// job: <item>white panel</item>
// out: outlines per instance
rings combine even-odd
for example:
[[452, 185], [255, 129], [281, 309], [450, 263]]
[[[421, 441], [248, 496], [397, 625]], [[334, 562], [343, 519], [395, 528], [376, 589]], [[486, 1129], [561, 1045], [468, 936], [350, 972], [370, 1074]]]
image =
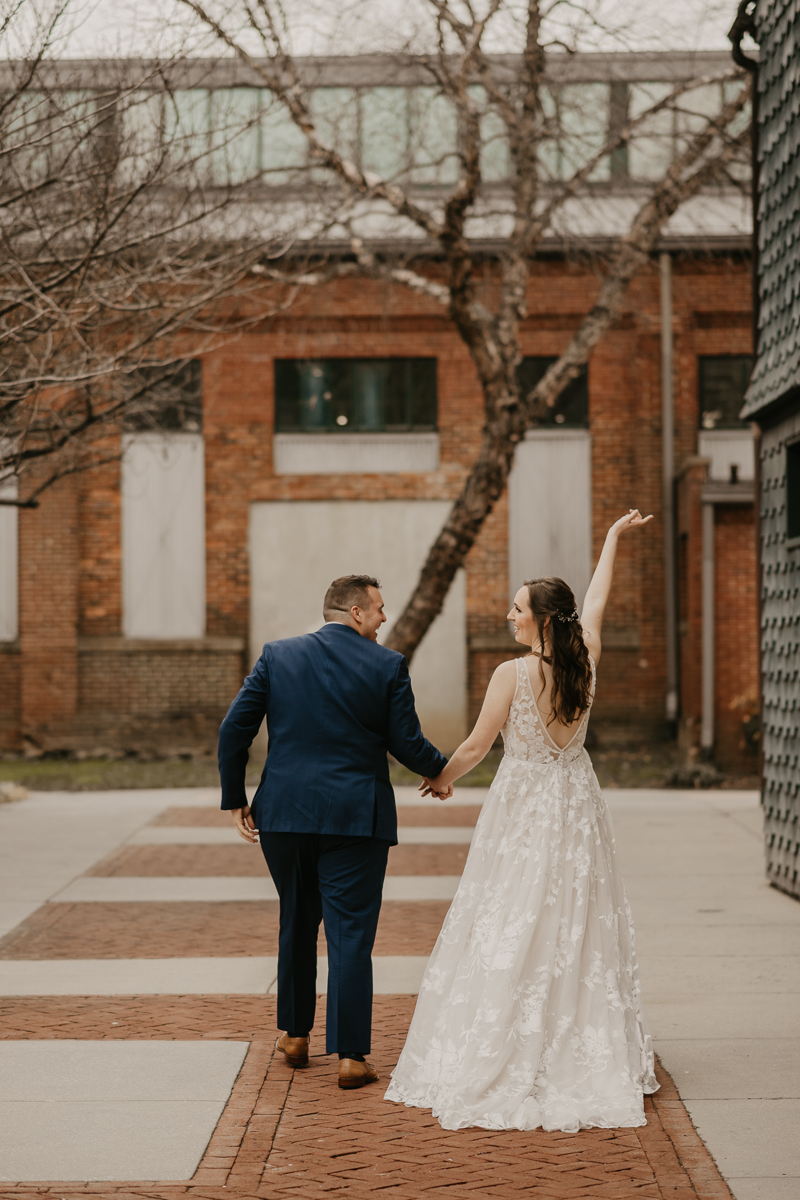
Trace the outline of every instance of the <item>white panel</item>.
[[273, 446], [274, 471], [278, 474], [332, 474], [424, 472], [437, 470], [439, 465], [439, 436], [435, 433], [320, 433], [302, 433], [298, 434], [275, 434]]
[[135, 638], [201, 638], [205, 632], [205, 529], [204, 448], [201, 434], [144, 434], [130, 436], [125, 443], [122, 468], [122, 572], [124, 636]]
[[[258, 502], [250, 507], [251, 651], [254, 659], [266, 641], [310, 632], [322, 626], [322, 600], [332, 579], [350, 573], [365, 573], [379, 577], [389, 623], [382, 628], [387, 632], [409, 598], [428, 550], [451, 507], [447, 501], [322, 501], [318, 502]], [[426, 735], [445, 751], [452, 751], [464, 737], [466, 716], [466, 634], [464, 572], [459, 572], [450, 590], [444, 608], [422, 642], [412, 662], [411, 673], [418, 709]]]
[[[0, 505], [0, 641], [14, 641], [18, 635], [18, 525], [19, 511], [15, 506]], [[17, 495], [17, 480], [7, 480], [0, 484], [0, 498], [15, 499]]]
[[732, 467], [736, 466], [736, 477], [738, 481], [753, 481], [755, 473], [754, 440], [751, 430], [724, 430], [702, 431], [698, 434], [698, 450], [699, 456], [710, 458], [709, 477], [712, 481], [732, 482]]
[[574, 590], [579, 609], [591, 578], [592, 558], [591, 529], [591, 435], [585, 430], [535, 430], [517, 448], [509, 482], [509, 585], [512, 598], [525, 579], [552, 576], [563, 578]]

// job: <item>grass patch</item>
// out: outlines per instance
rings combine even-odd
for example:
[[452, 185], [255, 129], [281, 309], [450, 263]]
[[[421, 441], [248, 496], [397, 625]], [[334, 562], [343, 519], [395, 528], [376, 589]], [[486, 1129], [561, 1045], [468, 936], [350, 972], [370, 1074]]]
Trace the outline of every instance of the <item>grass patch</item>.
[[[34, 791], [97, 791], [131, 789], [220, 787], [216, 761], [211, 758], [174, 758], [147, 760], [134, 757], [81, 759], [52, 755], [39, 758], [0, 758], [0, 782], [12, 782]], [[601, 787], [662, 788], [677, 764], [677, 751], [672, 743], [648, 743], [643, 745], [594, 747], [589, 752]], [[492, 782], [502, 757], [502, 751], [496, 747], [471, 771], [458, 782], [458, 787], [488, 787]], [[757, 774], [742, 772], [725, 776], [720, 785], [727, 788], [759, 788]], [[420, 777], [397, 763], [390, 763], [391, 782], [398, 786], [418, 786]], [[260, 762], [248, 768], [247, 784], [254, 787], [260, 779]]]
[[[159, 760], [91, 758], [81, 759], [44, 757], [35, 759], [0, 759], [0, 782], [8, 781], [21, 785], [33, 791], [89, 791], [200, 787], [219, 787], [219, 777], [216, 762], [211, 759], [167, 759]], [[258, 782], [257, 775], [247, 782]]]

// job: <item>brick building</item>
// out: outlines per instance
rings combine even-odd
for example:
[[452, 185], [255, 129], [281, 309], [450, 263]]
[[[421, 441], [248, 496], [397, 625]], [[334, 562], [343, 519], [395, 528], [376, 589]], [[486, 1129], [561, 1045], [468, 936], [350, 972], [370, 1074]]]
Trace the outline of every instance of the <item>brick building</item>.
[[[0, 738], [3, 748], [146, 748], [167, 751], [209, 748], [224, 711], [263, 641], [318, 627], [323, 590], [333, 575], [362, 570], [380, 575], [390, 617], [409, 596], [425, 554], [478, 449], [483, 402], [469, 355], [447, 316], [433, 302], [398, 286], [349, 278], [310, 291], [289, 310], [197, 361], [184, 377], [189, 416], [178, 430], [126, 434], [118, 462], [60, 481], [33, 511], [0, 510]], [[582, 597], [608, 525], [630, 505], [657, 515], [649, 536], [623, 546], [606, 628], [594, 725], [600, 737], [624, 729], [646, 737], [675, 720], [687, 754], [713, 753], [720, 765], [740, 768], [752, 760], [747, 733], [758, 700], [752, 435], [739, 416], [752, 355], [748, 199], [741, 189], [723, 184], [676, 213], [653, 263], [633, 281], [622, 317], [593, 353], [586, 375], [570, 385], [546, 428], [532, 430], [518, 449], [508, 491], [491, 514], [411, 668], [426, 732], [452, 750], [475, 715], [493, 667], [517, 652], [505, 620], [510, 594], [529, 575], [562, 574]], [[597, 255], [681, 141], [676, 123], [632, 144], [602, 171], [572, 213], [576, 234], [553, 236], [532, 266], [528, 315], [522, 325], [523, 372], [533, 379], [564, 347], [598, 292]], [[585, 89], [602, 123], [642, 102], [640, 93], [727, 67], [727, 56], [584, 55], [565, 86]], [[369, 107], [386, 80], [372, 59], [320, 66], [319, 87], [358, 107], [357, 137], [366, 156]], [[233, 87], [228, 63], [224, 85], [204, 76], [210, 113], [217, 93]], [[491, 238], [483, 249], [488, 287], [494, 267]], [[436, 275], [438, 262], [425, 258], [416, 267]], [[263, 135], [253, 154], [273, 153]], [[414, 91], [408, 79], [386, 92]]]

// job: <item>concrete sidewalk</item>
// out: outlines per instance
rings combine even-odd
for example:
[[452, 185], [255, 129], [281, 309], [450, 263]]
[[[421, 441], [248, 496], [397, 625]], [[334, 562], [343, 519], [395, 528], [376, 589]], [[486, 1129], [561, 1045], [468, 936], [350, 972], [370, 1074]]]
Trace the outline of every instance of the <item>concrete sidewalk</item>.
[[[756, 793], [619, 790], [607, 793], [636, 924], [647, 1016], [669, 1080], [648, 1108], [647, 1130], [587, 1131], [577, 1135], [491, 1135], [475, 1130], [446, 1135], [427, 1115], [383, 1103], [381, 1086], [347, 1098], [335, 1088], [335, 1063], [320, 1053], [321, 1030], [315, 1033], [313, 1067], [294, 1076], [271, 1058], [277, 909], [257, 848], [231, 844], [215, 790], [190, 789], [140, 793], [42, 794], [0, 809], [0, 994], [0, 1139], [0, 1197], [66, 1192], [55, 1180], [107, 1180], [109, 1193], [158, 1195], [233, 1196], [313, 1195], [330, 1190], [412, 1197], [429, 1188], [447, 1194], [611, 1197], [715, 1197], [729, 1194], [685, 1116], [689, 1115], [737, 1200], [793, 1200], [800, 1192], [800, 1159], [795, 1132], [800, 1114], [800, 904], [768, 887], [763, 877], [760, 814]], [[444, 915], [484, 791], [464, 788], [446, 805], [422, 802], [412, 789], [398, 789], [403, 843], [392, 851], [376, 956], [376, 1061], [384, 1078], [400, 1049], [424, 963]], [[168, 1043], [163, 1069], [153, 1071], [153, 1038]], [[69, 1196], [87, 1195], [74, 1181]]]
[[764, 875], [761, 812], [756, 793], [625, 791], [608, 792], [627, 889], [635, 918], [646, 1011], [658, 1055], [671, 1076], [698, 1132], [706, 1143], [737, 1200], [796, 1200], [800, 1193], [800, 953], [800, 903], [768, 886]]

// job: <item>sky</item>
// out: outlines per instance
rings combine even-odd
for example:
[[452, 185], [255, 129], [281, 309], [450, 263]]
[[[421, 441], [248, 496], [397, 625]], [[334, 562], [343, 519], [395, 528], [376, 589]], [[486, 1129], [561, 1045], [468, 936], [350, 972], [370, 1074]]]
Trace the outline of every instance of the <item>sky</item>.
[[[735, 15], [736, 3], [711, 0], [597, 0], [550, 0], [549, 34], [552, 39], [585, 50], [728, 50], [727, 32]], [[56, 49], [58, 57], [85, 58], [125, 55], [143, 56], [173, 52], [179, 44], [196, 54], [221, 54], [220, 43], [191, 34], [196, 22], [190, 10], [178, 0], [73, 0]], [[431, 33], [430, 5], [424, 0], [284, 0], [293, 54], [381, 52], [423, 49]], [[496, 20], [485, 45], [496, 52], [516, 48], [525, 5], [509, 0], [501, 19]], [[235, 24], [236, 0], [209, 0], [209, 7]], [[56, 0], [30, 0], [25, 7], [29, 20], [52, 7]], [[259, 54], [259, 47], [252, 37], [247, 49]]]

